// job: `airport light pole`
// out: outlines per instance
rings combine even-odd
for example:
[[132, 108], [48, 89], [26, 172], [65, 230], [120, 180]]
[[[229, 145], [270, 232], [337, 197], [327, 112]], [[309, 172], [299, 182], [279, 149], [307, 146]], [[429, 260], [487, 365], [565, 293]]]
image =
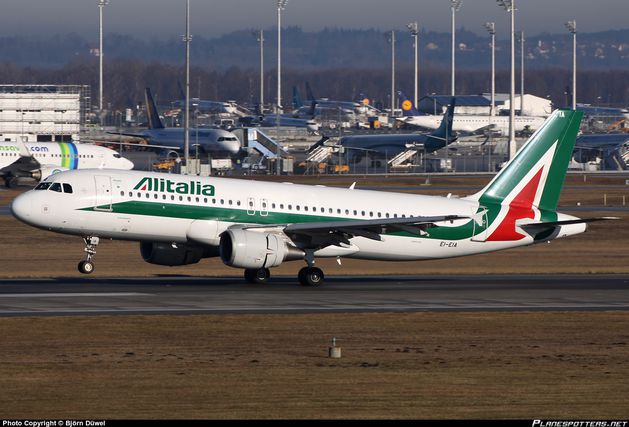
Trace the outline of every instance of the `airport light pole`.
[[278, 139], [276, 142], [276, 174], [281, 175], [280, 147], [279, 138], [279, 115], [282, 109], [281, 102], [281, 13], [285, 8], [288, 0], [277, 0], [277, 11], [278, 27], [277, 48], [278, 52], [277, 57], [278, 62], [277, 65], [277, 97], [276, 120], [278, 127]]
[[260, 105], [260, 114], [264, 114], [264, 33], [262, 29], [261, 29], [253, 33], [256, 35], [257, 40], [260, 44], [260, 95], [259, 99]]
[[391, 29], [389, 40], [391, 44], [391, 102], [391, 106], [390, 115], [392, 119], [394, 117], [395, 101], [395, 31]]
[[511, 28], [510, 30], [511, 34], [510, 39], [511, 48], [510, 81], [510, 108], [509, 131], [509, 160], [515, 157], [516, 150], [515, 131], [515, 110], [514, 106], [515, 90], [515, 12], [516, 8], [515, 4], [515, 0], [497, 0], [499, 5], [505, 8], [506, 11], [510, 13]]
[[452, 53], [451, 64], [452, 68], [451, 73], [451, 96], [455, 96], [455, 53], [456, 49], [455, 26], [455, 16], [457, 11], [459, 11], [462, 5], [462, 0], [451, 0], [451, 8], [452, 16], [451, 14], [452, 34]]
[[572, 87], [572, 109], [576, 111], [576, 36], [577, 32], [576, 25], [576, 20], [570, 20], [565, 25], [573, 37], [573, 54]]
[[521, 96], [520, 103], [520, 116], [524, 116], [524, 68], [525, 54], [524, 50], [525, 46], [525, 42], [524, 31], [520, 31], [518, 35], [518, 39], [520, 43], [520, 50], [521, 55], [520, 60], [521, 64], [520, 77], [520, 92]]
[[103, 125], [103, 113], [102, 115], [103, 107], [103, 10], [104, 6], [109, 5], [109, 0], [98, 0], [99, 14], [99, 116], [101, 128]]
[[185, 94], [185, 107], [184, 130], [184, 158], [186, 170], [186, 174], [188, 173], [189, 161], [189, 150], [190, 146], [189, 135], [189, 120], [190, 80], [190, 43], [193, 37], [190, 35], [189, 14], [190, 0], [186, 0], [186, 34], [182, 37], [186, 45], [186, 52], [185, 65], [186, 71]]
[[491, 39], [491, 97], [490, 116], [495, 116], [495, 33], [495, 22], [488, 22], [484, 24], [484, 28], [489, 32]]
[[419, 85], [418, 76], [419, 70], [418, 66], [419, 62], [418, 37], [419, 33], [418, 28], [418, 24], [416, 21], [411, 23], [407, 24], [407, 27], [410, 31], [414, 39], [414, 104], [413, 104], [416, 109], [418, 106], [418, 101]]

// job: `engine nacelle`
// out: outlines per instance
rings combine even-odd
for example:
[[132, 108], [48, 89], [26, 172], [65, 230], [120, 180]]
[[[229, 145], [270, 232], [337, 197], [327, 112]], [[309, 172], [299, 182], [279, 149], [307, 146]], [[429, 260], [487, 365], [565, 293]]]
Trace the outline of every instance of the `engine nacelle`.
[[207, 248], [198, 246], [194, 246], [182, 244], [173, 244], [157, 242], [140, 242], [140, 250], [142, 258], [147, 262], [152, 264], [170, 266], [180, 266], [198, 263], [203, 258], [218, 256], [218, 252], [217, 248]]
[[54, 174], [65, 171], [69, 170], [69, 169], [61, 167], [43, 167], [42, 169], [36, 170], [32, 172], [32, 177], [37, 180], [42, 180]]
[[228, 266], [251, 269], [267, 268], [278, 266], [285, 260], [298, 259], [302, 258], [304, 255], [303, 251], [293, 247], [289, 247], [281, 237], [275, 234], [251, 231], [240, 229], [230, 229], [221, 234], [220, 243], [220, 255], [223, 262]]

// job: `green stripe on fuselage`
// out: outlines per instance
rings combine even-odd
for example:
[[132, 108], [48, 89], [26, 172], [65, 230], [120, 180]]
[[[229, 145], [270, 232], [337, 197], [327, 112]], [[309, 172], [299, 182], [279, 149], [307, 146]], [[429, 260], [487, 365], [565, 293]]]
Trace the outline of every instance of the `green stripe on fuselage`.
[[[248, 214], [246, 209], [230, 207], [188, 205], [156, 202], [142, 201], [128, 201], [113, 204], [107, 205], [79, 209], [86, 211], [96, 211], [106, 213], [124, 214], [198, 220], [212, 220], [248, 224], [258, 224], [263, 225], [318, 222], [347, 221], [357, 220], [353, 218], [303, 213], [266, 212], [262, 215], [259, 210], [252, 214]], [[475, 230], [478, 233], [483, 230], [477, 225], [474, 231], [473, 219], [459, 227], [435, 227], [428, 229], [428, 234], [420, 237], [449, 240], [469, 239]], [[392, 232], [385, 234], [392, 235], [414, 237], [419, 235], [406, 232]]]

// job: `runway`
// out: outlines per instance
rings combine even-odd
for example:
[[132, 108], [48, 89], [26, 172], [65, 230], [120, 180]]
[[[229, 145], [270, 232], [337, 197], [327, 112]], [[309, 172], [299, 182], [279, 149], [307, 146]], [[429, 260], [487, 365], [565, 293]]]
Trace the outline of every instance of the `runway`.
[[265, 285], [251, 285], [238, 278], [178, 277], [126, 278], [87, 278], [17, 279], [0, 281], [0, 316], [101, 315], [124, 314], [213, 314], [367, 312], [463, 311], [512, 311], [629, 310], [629, 275], [445, 276], [328, 277], [324, 286], [317, 288], [305, 288], [298, 285], [293, 277], [280, 277]]

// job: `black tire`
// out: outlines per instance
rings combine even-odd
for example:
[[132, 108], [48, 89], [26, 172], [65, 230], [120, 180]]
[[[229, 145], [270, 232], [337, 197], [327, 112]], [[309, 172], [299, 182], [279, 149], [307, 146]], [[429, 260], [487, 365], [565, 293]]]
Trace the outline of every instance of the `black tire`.
[[245, 269], [244, 273], [244, 277], [249, 283], [260, 284], [267, 283], [270, 278], [270, 270], [266, 268], [259, 269]]
[[83, 260], [78, 264], [78, 269], [80, 273], [85, 274], [91, 274], [94, 270], [95, 269], [94, 265], [91, 261]]
[[324, 274], [322, 270], [316, 267], [304, 267], [299, 271], [298, 276], [299, 281], [302, 286], [308, 286], [313, 287], [322, 285], [324, 282]]
[[16, 188], [18, 185], [18, 179], [15, 177], [10, 177], [5, 180], [5, 184], [6, 188], [11, 189]]

